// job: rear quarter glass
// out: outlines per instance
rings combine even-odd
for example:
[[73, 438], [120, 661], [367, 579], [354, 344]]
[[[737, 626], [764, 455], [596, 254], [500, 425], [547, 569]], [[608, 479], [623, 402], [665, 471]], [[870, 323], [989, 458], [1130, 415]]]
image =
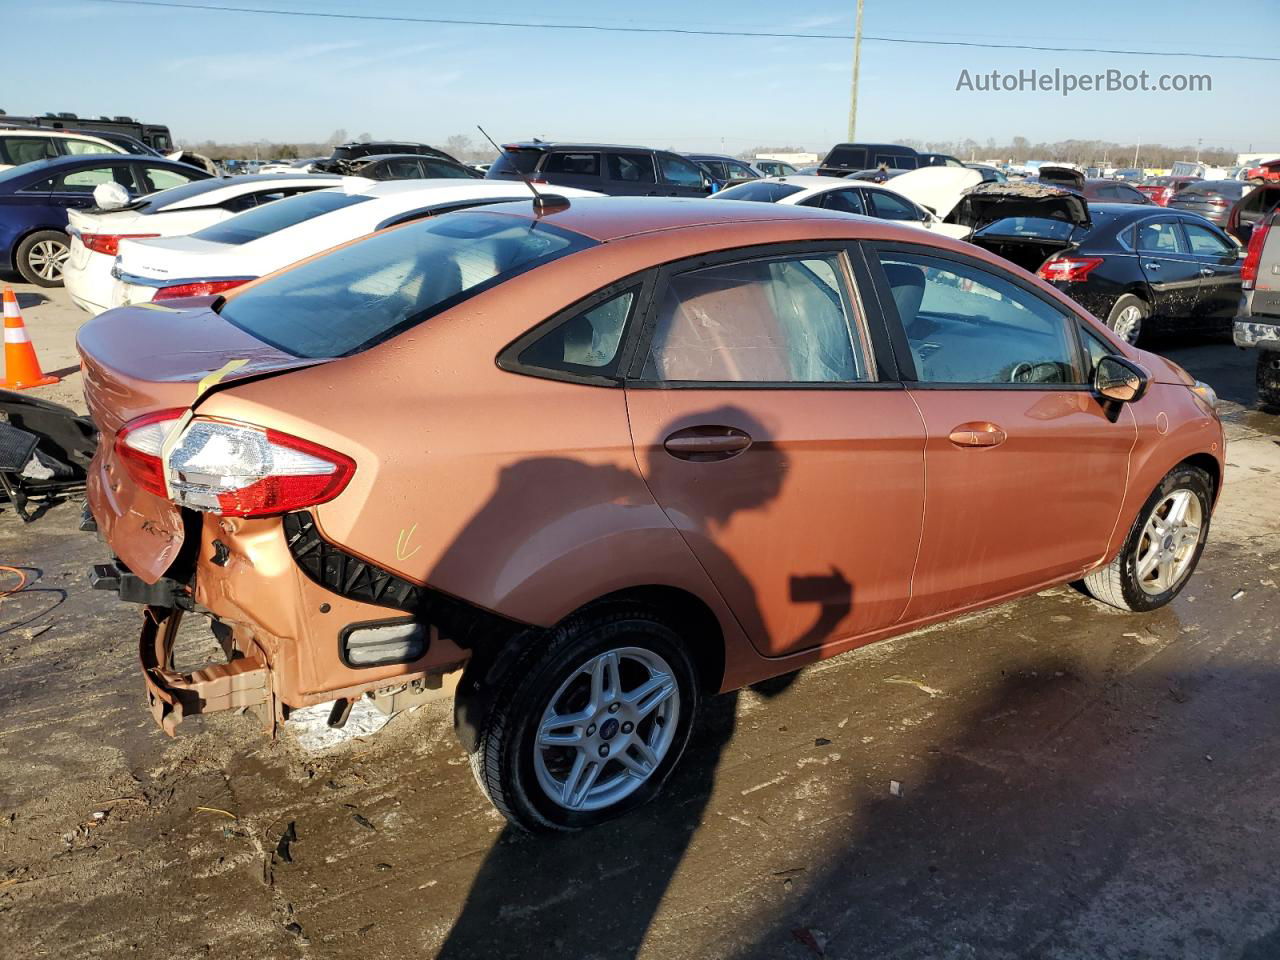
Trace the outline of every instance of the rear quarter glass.
[[298, 357], [333, 358], [361, 352], [515, 275], [596, 244], [594, 240], [535, 219], [477, 211], [463, 211], [401, 226], [347, 245], [260, 282], [224, 302], [219, 313], [227, 321], [265, 343]]

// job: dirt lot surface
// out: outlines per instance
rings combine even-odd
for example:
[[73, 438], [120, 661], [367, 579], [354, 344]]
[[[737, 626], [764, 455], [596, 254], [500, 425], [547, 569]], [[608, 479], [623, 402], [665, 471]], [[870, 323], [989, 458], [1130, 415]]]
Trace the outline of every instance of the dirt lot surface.
[[[1280, 958], [1280, 777], [1275, 748], [1280, 717], [1280, 639], [1275, 598], [1280, 560], [1280, 419], [1253, 411], [1252, 357], [1221, 342], [1167, 346], [1168, 353], [1222, 393], [1230, 434], [1228, 483], [1199, 572], [1178, 601], [1151, 616], [1125, 616], [1062, 588], [834, 659], [781, 682], [713, 701], [664, 800], [602, 830], [548, 840], [514, 836], [480, 796], [442, 704], [397, 717], [379, 735], [309, 754], [290, 736], [264, 741], [249, 717], [217, 715], [188, 722], [174, 741], [152, 725], [135, 664], [138, 611], [87, 589], [87, 567], [104, 549], [76, 528], [78, 505], [62, 504], [28, 527], [0, 514], [0, 562], [26, 567], [32, 583], [0, 608], [0, 956], [70, 958], [649, 958], [1238, 958]], [[24, 311], [47, 370], [74, 364], [70, 335], [80, 318], [62, 295], [22, 287]], [[74, 401], [81, 385], [75, 372], [43, 395]]]

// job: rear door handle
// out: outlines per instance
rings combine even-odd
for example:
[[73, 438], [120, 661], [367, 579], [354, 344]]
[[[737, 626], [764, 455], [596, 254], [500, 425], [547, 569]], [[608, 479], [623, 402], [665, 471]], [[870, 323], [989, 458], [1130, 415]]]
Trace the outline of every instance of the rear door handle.
[[1201, 277], [1208, 277], [1213, 276], [1215, 271], [1210, 268], [1201, 268], [1199, 272]]
[[1153, 270], [1157, 270], [1161, 269], [1160, 263], [1156, 262], [1147, 262], [1142, 265], [1146, 268]]
[[664, 442], [664, 447], [669, 454], [678, 459], [695, 462], [704, 462], [728, 459], [745, 451], [752, 444], [752, 437], [739, 429], [722, 425], [700, 425], [679, 430], [668, 436]]
[[969, 422], [959, 425], [953, 429], [949, 435], [949, 440], [954, 444], [961, 447], [994, 447], [1003, 443], [1007, 438], [1007, 434], [998, 426], [992, 423], [984, 422]]

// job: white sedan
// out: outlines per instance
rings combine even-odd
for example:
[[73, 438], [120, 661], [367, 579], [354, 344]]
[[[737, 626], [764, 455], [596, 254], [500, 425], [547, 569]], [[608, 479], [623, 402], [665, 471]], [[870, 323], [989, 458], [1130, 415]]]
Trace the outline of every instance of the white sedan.
[[[528, 187], [520, 182], [486, 180], [424, 179], [352, 183], [282, 200], [265, 207], [244, 213], [185, 237], [122, 240], [113, 273], [116, 280], [111, 306], [218, 294], [320, 252], [390, 226], [452, 210], [505, 201], [532, 199]], [[595, 192], [557, 186], [554, 193], [568, 198], [598, 196]]]
[[70, 209], [67, 233], [72, 237], [63, 276], [64, 286], [76, 304], [94, 316], [113, 305], [112, 292], [115, 285], [111, 272], [122, 238], [184, 236], [262, 205], [302, 193], [338, 186], [344, 181], [336, 175], [320, 176], [296, 174], [283, 176], [252, 176], [197, 181], [151, 194], [115, 208], [98, 208], [85, 211]]
[[810, 206], [881, 219], [898, 221], [958, 239], [965, 239], [971, 232], [969, 228], [944, 222], [944, 218], [958, 203], [965, 190], [981, 182], [981, 173], [970, 169], [937, 166], [922, 168], [898, 175], [885, 185], [859, 180], [822, 176], [791, 176], [766, 178], [726, 188], [713, 195], [711, 200], [744, 200]]

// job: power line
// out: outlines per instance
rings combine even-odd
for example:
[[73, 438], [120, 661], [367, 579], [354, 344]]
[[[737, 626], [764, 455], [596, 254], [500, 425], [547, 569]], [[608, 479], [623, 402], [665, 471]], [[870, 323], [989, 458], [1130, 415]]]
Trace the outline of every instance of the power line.
[[[180, 3], [167, 0], [90, 0], [98, 3], [233, 13], [241, 13], [342, 20], [570, 31], [778, 39], [851, 41], [854, 36], [842, 34], [716, 30], [670, 27], [608, 26], [604, 25], [445, 18], [290, 10], [202, 3]], [[1066, 47], [951, 40], [929, 40], [898, 37], [863, 35], [863, 42], [1062, 53], [1082, 53], [1160, 57], [1181, 57], [1233, 61], [1280, 62], [1280, 57], [1176, 51], [1160, 51], [1082, 47]]]

